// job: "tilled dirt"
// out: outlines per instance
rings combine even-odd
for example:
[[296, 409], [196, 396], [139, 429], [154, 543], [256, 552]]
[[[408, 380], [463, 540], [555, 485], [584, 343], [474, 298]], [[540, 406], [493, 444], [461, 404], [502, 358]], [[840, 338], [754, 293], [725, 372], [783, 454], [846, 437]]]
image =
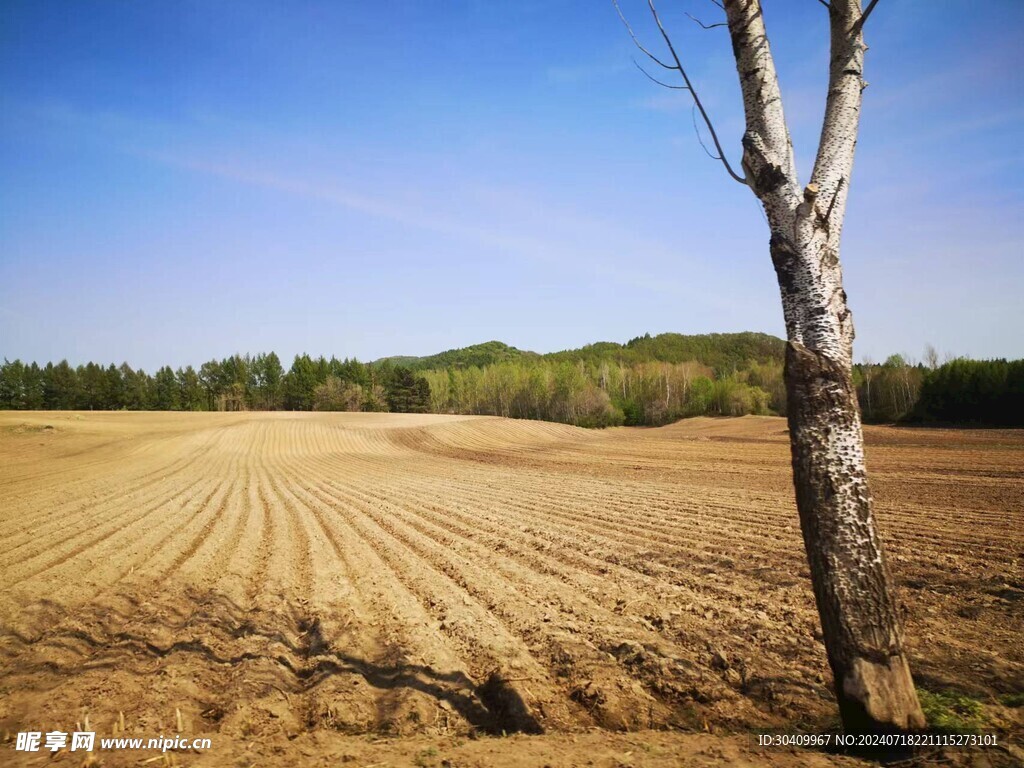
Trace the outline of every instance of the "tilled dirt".
[[[7, 413], [0, 415], [0, 736], [27, 730], [79, 730], [85, 722], [100, 735], [210, 737], [212, 750], [174, 754], [176, 765], [282, 764], [556, 765], [804, 764], [846, 760], [823, 753], [757, 750], [756, 732], [835, 729], [835, 710], [793, 502], [785, 420], [772, 418], [696, 419], [659, 429], [582, 430], [562, 425], [495, 418], [372, 414]], [[904, 608], [912, 663], [918, 683], [935, 691], [951, 687], [990, 703], [1003, 739], [1021, 739], [1019, 712], [998, 702], [1024, 690], [1024, 432], [867, 428], [868, 457], [878, 519]], [[139, 764], [157, 752], [100, 754], [105, 765]], [[3, 762], [48, 763], [50, 753], [16, 753], [5, 743]]]

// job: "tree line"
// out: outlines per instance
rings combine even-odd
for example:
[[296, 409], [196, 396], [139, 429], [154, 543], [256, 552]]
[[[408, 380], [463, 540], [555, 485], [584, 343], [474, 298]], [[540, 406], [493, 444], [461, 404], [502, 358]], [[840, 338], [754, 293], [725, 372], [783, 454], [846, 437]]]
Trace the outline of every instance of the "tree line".
[[[542, 356], [493, 341], [425, 358], [387, 358], [375, 362], [297, 355], [286, 371], [276, 353], [232, 356], [203, 363], [199, 368], [162, 366], [153, 374], [118, 365], [8, 362], [0, 366], [0, 409], [154, 410], [203, 411], [257, 410], [422, 412], [489, 415], [555, 421], [587, 427], [623, 425], [655, 426], [698, 415], [786, 414], [783, 368], [784, 343], [764, 334], [715, 334], [704, 336], [663, 335], [638, 337], [625, 344], [605, 342]], [[863, 419], [870, 423], [921, 422], [1024, 426], [1024, 361], [955, 359], [941, 365], [930, 347], [920, 363], [895, 354], [879, 364], [868, 360], [854, 367], [853, 375]]]
[[0, 408], [39, 410], [117, 410], [230, 411], [253, 410], [422, 412], [489, 415], [555, 421], [587, 427], [622, 425], [660, 425], [688, 416], [779, 412], [785, 408], [780, 363], [751, 363], [746, 370], [716, 377], [711, 368], [698, 362], [664, 363], [555, 362], [531, 357], [488, 365], [417, 372], [389, 361], [366, 364], [353, 360], [298, 355], [286, 372], [275, 353], [238, 356], [203, 363], [200, 368], [163, 366], [151, 375], [126, 364], [102, 366], [92, 362], [74, 367], [65, 360], [44, 365], [5, 361], [0, 368]]
[[867, 361], [854, 367], [854, 379], [864, 421], [871, 423], [926, 423], [992, 426], [1024, 426], [1024, 360], [977, 360], [958, 358], [939, 364], [930, 347], [923, 362], [914, 363], [899, 355], [890, 356], [884, 363], [877, 364]]
[[487, 366], [424, 371], [430, 389], [432, 412], [475, 414], [554, 421], [589, 427], [624, 425], [645, 426], [662, 425], [688, 416], [766, 414], [785, 408], [780, 363], [752, 363], [747, 370], [718, 376], [707, 366], [697, 362], [669, 363], [656, 361], [628, 364], [620, 362], [524, 360], [495, 363]]
[[172, 411], [319, 410], [426, 412], [429, 407], [429, 384], [407, 368], [385, 363], [369, 365], [354, 360], [297, 355], [287, 372], [274, 352], [255, 355], [238, 355], [203, 363], [198, 371], [190, 365], [176, 369], [164, 365], [151, 375], [126, 364], [102, 366], [92, 362], [74, 367], [64, 360], [42, 366], [17, 360], [0, 365], [0, 409], [80, 410], [168, 410]]
[[916, 404], [910, 415], [911, 420], [932, 421], [950, 424], [972, 423], [1008, 426], [1024, 426], [1024, 360], [980, 360], [956, 359], [936, 368], [924, 371]]

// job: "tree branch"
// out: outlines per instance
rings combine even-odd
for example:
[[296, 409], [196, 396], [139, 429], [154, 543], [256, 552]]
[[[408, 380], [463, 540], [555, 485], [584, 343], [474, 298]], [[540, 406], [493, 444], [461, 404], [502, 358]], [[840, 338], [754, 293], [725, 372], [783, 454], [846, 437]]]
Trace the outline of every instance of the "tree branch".
[[691, 111], [691, 114], [693, 122], [693, 126], [699, 142], [702, 148], [711, 159], [720, 160], [723, 158], [710, 152], [704, 143], [699, 130], [696, 119], [696, 109], [694, 105]]
[[735, 172], [726, 158], [725, 154], [712, 123], [682, 64], [680, 59], [661, 21], [654, 4], [653, 0], [648, 0], [648, 4], [654, 19], [675, 63], [675, 67], [681, 74], [707, 127], [724, 166], [731, 177], [739, 183], [747, 185], [746, 179]]
[[687, 12], [684, 14], [701, 27], [706, 30], [714, 29], [714, 28], [727, 26], [727, 22], [712, 23], [714, 24], [707, 25]]
[[828, 216], [830, 241], [837, 247], [841, 233], [851, 170], [853, 165], [864, 89], [863, 70], [865, 49], [861, 27], [863, 22], [876, 6], [879, 0], [871, 0], [861, 13], [861, 0], [832, 0], [832, 10], [830, 14], [830, 47], [829, 86], [821, 135], [811, 179], [821, 190], [824, 199], [831, 199]]
[[867, 21], [868, 18], [873, 11], [879, 0], [871, 0], [871, 1], [858, 20], [854, 25], [852, 32], [854, 36], [858, 35], [862, 30]]
[[651, 81], [661, 86], [669, 89], [690, 91], [690, 89], [686, 86], [671, 85], [660, 80], [654, 77], [643, 68], [634, 57], [633, 61], [634, 65]]
[[749, 186], [765, 207], [775, 235], [782, 238], [790, 238], [789, 223], [782, 226], [801, 199], [791, 137], [786, 123], [776, 69], [765, 27], [760, 0], [725, 0], [725, 7], [743, 102], [746, 128], [742, 139], [743, 151], [741, 163]]
[[621, 20], [637, 48], [655, 62], [664, 68], [672, 70], [677, 68], [663, 62], [655, 56], [641, 44], [621, 10], [617, 0], [611, 0]]

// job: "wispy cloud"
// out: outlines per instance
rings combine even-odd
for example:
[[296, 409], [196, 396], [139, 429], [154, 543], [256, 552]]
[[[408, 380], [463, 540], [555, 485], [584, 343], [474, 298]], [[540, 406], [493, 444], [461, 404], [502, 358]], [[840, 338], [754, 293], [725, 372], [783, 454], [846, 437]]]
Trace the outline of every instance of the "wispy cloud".
[[[662, 275], [646, 275], [642, 267], [634, 261], [628, 270], [616, 265], [636, 251], [657, 258], [668, 257], [664, 244], [616, 231], [604, 222], [593, 221], [570, 211], [545, 209], [526, 214], [533, 229], [540, 227], [553, 234], [542, 238], [510, 233], [518, 228], [516, 220], [508, 216], [510, 197], [503, 200], [500, 191], [490, 190], [487, 221], [494, 226], [469, 224], [446, 210], [405, 203], [396, 204], [392, 195], [369, 195], [351, 190], [328, 180], [313, 181], [295, 176], [167, 152], [135, 153], [162, 164], [292, 196], [324, 203], [500, 252], [507, 256], [572, 270], [581, 276], [598, 277], [648, 292], [693, 298], [693, 286]], [[728, 310], [729, 303], [704, 294], [702, 302]]]
[[[311, 171], [304, 166], [288, 171], [246, 157], [255, 149], [261, 158], [277, 158], [286, 164], [298, 142], [295, 137], [262, 135], [258, 125], [245, 124], [245, 134], [256, 142], [256, 147], [235, 148], [228, 159], [223, 149], [202, 150], [192, 147], [180, 148], [194, 132], [195, 122], [204, 132], [209, 126], [209, 116], [174, 124], [120, 112], [86, 112], [66, 104], [50, 103], [34, 108], [36, 117], [73, 127], [76, 133], [107, 144], [112, 150], [155, 163], [311, 201], [315, 201], [501, 253], [509, 258], [523, 259], [590, 276], [612, 280], [643, 290], [680, 297], [692, 295], [692, 287], [658, 275], [645, 275], [641, 266], [633, 262], [628, 270], [619, 267], [625, 253], [642, 253], [654, 260], [681, 258], [659, 241], [637, 236], [564, 207], [558, 209], [524, 202], [524, 196], [490, 186], [484, 191], [468, 183], [458, 190], [431, 188], [430, 184], [411, 191], [406, 183], [372, 193], [340, 183], [328, 173]], [[216, 122], [236, 123], [220, 115]], [[421, 202], [447, 200], [447, 205]], [[542, 236], [522, 233], [543, 232]]]

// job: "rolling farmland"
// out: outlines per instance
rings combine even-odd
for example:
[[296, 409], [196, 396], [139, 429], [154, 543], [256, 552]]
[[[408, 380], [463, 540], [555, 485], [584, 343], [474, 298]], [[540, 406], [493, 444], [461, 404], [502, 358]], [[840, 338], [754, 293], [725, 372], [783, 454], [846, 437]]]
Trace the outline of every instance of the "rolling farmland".
[[[304, 745], [306, 758], [364, 754], [369, 736], [401, 737], [416, 747], [441, 737], [544, 733], [546, 738], [618, 739], [615, 750], [649, 732], [650, 762], [673, 754], [675, 735], [744, 734], [760, 729], [832, 729], [835, 711], [792, 495], [786, 422], [779, 418], [693, 419], [664, 428], [591, 431], [556, 424], [485, 417], [378, 414], [224, 414], [12, 412], [0, 414], [0, 720], [4, 732], [90, 723], [99, 733], [210, 735], [219, 753], [176, 758], [186, 764], [295, 762], [281, 746]], [[934, 691], [951, 686], [991, 702], [1024, 689], [1024, 518], [1024, 432], [1011, 430], [959, 431], [868, 427], [868, 458], [878, 516], [906, 619], [912, 663], [919, 684]], [[1020, 738], [1019, 710], [992, 704], [1002, 731]]]

